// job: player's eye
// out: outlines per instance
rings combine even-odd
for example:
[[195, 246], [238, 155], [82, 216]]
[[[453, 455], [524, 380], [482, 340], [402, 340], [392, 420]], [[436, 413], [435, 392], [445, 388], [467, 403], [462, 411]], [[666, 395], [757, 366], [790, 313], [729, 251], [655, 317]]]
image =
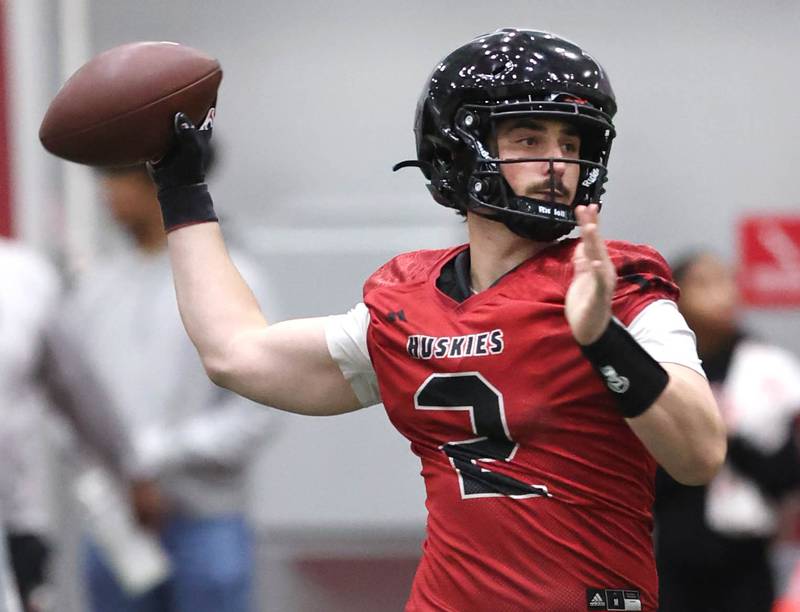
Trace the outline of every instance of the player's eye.
[[569, 154], [576, 154], [579, 150], [579, 146], [577, 142], [566, 142], [562, 144], [562, 149], [564, 153]]
[[536, 137], [530, 136], [517, 140], [516, 142], [523, 145], [528, 147], [535, 146], [539, 143], [539, 139]]

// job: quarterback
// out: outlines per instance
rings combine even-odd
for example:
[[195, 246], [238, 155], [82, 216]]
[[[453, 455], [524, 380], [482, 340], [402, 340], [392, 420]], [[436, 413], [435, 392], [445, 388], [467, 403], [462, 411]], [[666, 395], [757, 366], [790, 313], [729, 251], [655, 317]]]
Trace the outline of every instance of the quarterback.
[[[598, 216], [614, 129], [615, 97], [605, 70], [577, 45], [546, 32], [505, 28], [470, 41], [441, 60], [425, 84], [415, 118], [417, 157], [396, 167], [419, 167], [435, 201], [466, 216], [470, 242], [446, 250], [405, 253], [387, 262], [364, 283], [363, 301], [347, 314], [269, 324], [228, 256], [201, 169], [210, 129], [196, 129], [181, 112], [175, 117], [176, 145], [153, 169], [166, 226], [180, 312], [209, 376], [220, 385], [262, 403], [305, 415], [331, 415], [382, 402], [390, 419], [420, 458], [427, 494], [427, 537], [406, 610], [419, 612], [629, 610], [657, 610], [658, 591], [651, 539], [654, 473], [658, 464], [683, 484], [707, 483], [722, 464], [726, 450], [723, 424], [698, 359], [693, 335], [676, 309], [677, 291], [663, 258], [653, 248], [600, 238]], [[577, 226], [579, 238], [566, 237]]]

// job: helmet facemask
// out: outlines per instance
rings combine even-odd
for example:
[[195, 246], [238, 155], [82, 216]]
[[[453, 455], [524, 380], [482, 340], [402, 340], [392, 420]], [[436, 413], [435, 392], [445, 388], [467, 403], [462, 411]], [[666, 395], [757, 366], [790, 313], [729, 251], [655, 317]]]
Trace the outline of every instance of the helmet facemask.
[[[463, 104], [454, 116], [454, 132], [471, 154], [458, 156], [467, 167], [461, 168], [460, 208], [503, 223], [514, 232], [524, 237], [539, 241], [552, 241], [570, 232], [576, 226], [574, 206], [599, 203], [607, 177], [606, 163], [614, 133], [610, 118], [582, 100], [562, 94], [552, 96], [556, 100], [515, 100], [496, 103]], [[581, 148], [579, 158], [520, 157], [501, 159], [497, 151], [497, 126], [502, 121], [524, 118], [559, 120], [574, 125], [581, 135]], [[502, 173], [503, 165], [536, 162], [549, 164], [549, 193], [541, 198], [516, 194]], [[559, 202], [559, 192], [554, 163], [579, 165], [577, 184], [572, 201], [567, 203]]]

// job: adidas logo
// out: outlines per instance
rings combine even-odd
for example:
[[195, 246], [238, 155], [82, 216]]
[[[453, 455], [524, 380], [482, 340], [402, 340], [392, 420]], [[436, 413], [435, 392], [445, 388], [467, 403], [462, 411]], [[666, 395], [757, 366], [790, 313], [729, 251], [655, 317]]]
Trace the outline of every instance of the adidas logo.
[[627, 589], [589, 588], [587, 591], [587, 609], [594, 612], [607, 611], [641, 612], [642, 608], [640, 592], [632, 589]]

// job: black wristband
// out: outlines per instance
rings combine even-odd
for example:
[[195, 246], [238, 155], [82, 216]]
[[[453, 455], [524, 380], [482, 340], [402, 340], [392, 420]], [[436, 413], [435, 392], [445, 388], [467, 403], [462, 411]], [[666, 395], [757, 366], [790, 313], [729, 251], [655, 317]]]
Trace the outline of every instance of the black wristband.
[[641, 415], [650, 407], [666, 387], [669, 381], [669, 375], [659, 363], [652, 358], [621, 324], [612, 319], [603, 334], [592, 344], [581, 346], [582, 352], [603, 379], [607, 387], [615, 394], [619, 408], [625, 418], [631, 418]]
[[214, 222], [219, 221], [215, 213], [211, 196], [205, 183], [173, 187], [158, 192], [158, 197], [161, 207], [165, 230], [169, 232], [185, 226], [208, 222]]

